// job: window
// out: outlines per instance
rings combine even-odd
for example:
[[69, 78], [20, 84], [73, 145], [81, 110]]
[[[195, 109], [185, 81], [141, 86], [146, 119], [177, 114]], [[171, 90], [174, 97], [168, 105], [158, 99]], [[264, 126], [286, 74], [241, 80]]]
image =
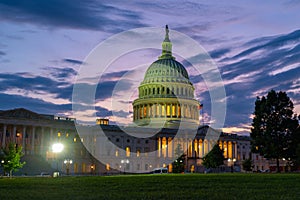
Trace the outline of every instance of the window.
[[118, 138], [116, 138], [116, 142], [119, 142], [121, 140]]
[[58, 137], [61, 137], [61, 133], [59, 131], [57, 134]]
[[119, 155], [119, 151], [117, 149], [115, 152], [115, 156], [118, 157]]
[[137, 149], [137, 154], [136, 152], [137, 157], [140, 157], [140, 149]]
[[127, 139], [127, 143], [130, 143], [130, 139]]
[[107, 163], [106, 166], [106, 170], [109, 171], [110, 169], [110, 164]]
[[130, 157], [130, 147], [126, 147], [126, 157]]

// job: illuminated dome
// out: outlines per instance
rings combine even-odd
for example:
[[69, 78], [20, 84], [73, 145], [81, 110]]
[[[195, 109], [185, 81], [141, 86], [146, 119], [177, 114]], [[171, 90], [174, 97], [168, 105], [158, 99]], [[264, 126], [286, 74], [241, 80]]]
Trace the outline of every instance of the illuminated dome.
[[168, 26], [166, 26], [166, 33], [165, 38], [162, 44], [162, 54], [157, 61], [153, 62], [146, 71], [145, 76], [139, 87], [139, 98], [134, 101], [133, 104], [134, 115], [133, 120], [137, 125], [148, 125], [152, 127], [175, 127], [182, 123], [185, 125], [192, 125], [190, 124], [199, 125], [199, 102], [194, 99], [194, 88], [189, 79], [188, 73], [182, 64], [175, 60], [175, 59], [172, 55], [172, 44], [169, 38], [169, 33]]

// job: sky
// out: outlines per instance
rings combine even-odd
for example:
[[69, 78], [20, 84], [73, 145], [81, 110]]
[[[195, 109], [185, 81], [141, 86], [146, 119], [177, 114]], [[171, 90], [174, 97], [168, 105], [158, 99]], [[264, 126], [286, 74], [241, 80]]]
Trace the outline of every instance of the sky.
[[[85, 1], [73, 0], [0, 0], [0, 111], [22, 107], [38, 113], [73, 117], [72, 102], [73, 87], [83, 66], [88, 66], [87, 57], [107, 39], [131, 29], [152, 27], [163, 29], [167, 23], [171, 31], [176, 31], [186, 35], [194, 40], [207, 51], [220, 72], [226, 93], [226, 116], [223, 131], [230, 133], [246, 134], [250, 132], [256, 97], [266, 95], [271, 89], [285, 91], [294, 103], [296, 113], [300, 114], [300, 2], [295, 0], [277, 1], [266, 0], [240, 1], [236, 0], [230, 1], [175, 1], [111, 1], [89, 0]], [[135, 52], [129, 52], [125, 55], [121, 55], [105, 69], [99, 82], [93, 103], [95, 110], [87, 106], [82, 112], [86, 119], [95, 122], [95, 117], [102, 117], [109, 118], [112, 123], [130, 124], [132, 120], [132, 102], [137, 96], [138, 92], [137, 87], [143, 79], [143, 74], [149, 65], [156, 60], [160, 53], [157, 49], [142, 49]], [[179, 55], [179, 60], [185, 64], [195, 88], [195, 98], [204, 104], [201, 122], [207, 124], [214, 123], [210, 116], [212, 100], [208, 88], [201, 75], [196, 73]], [[126, 94], [126, 99], [116, 98]], [[99, 58], [99, 65], [103, 64]], [[155, 38], [162, 41], [164, 38]], [[173, 49], [177, 48], [174, 42]]]

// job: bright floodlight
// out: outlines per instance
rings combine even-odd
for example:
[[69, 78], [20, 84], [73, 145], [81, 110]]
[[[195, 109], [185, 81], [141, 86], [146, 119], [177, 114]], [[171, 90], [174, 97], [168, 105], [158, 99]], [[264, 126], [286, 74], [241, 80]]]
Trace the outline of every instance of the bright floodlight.
[[62, 152], [64, 148], [63, 144], [59, 143], [56, 143], [52, 145], [52, 150], [54, 153], [58, 153]]

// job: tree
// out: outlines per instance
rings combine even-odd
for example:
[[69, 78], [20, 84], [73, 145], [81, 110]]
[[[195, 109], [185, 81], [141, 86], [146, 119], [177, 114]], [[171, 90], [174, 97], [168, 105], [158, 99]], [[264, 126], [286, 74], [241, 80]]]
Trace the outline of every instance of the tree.
[[296, 129], [298, 125], [298, 121], [296, 117], [293, 112], [293, 103], [284, 91], [276, 92], [272, 89], [267, 95], [267, 97], [257, 98], [255, 104], [254, 118], [253, 119], [251, 132], [250, 135], [252, 139], [251, 143], [252, 147], [252, 152], [258, 153], [268, 159], [276, 159], [277, 171], [280, 173], [279, 160], [287, 156], [292, 136]]
[[22, 151], [22, 147], [17, 147], [16, 144], [10, 143], [7, 149], [3, 149], [3, 155], [2, 162], [1, 163], [5, 172], [9, 172], [10, 177], [12, 177], [12, 173], [20, 168], [22, 168], [25, 163], [26, 162], [20, 162], [20, 160], [23, 155]]
[[[299, 169], [300, 165], [300, 126], [298, 126], [298, 128], [292, 133], [290, 139], [289, 137], [288, 143], [287, 156], [289, 164], [291, 165], [293, 170], [295, 170]], [[300, 114], [299, 117], [300, 119]]]
[[245, 171], [251, 171], [252, 169], [252, 161], [249, 157], [249, 159], [247, 159], [242, 162], [242, 166]]
[[221, 150], [218, 144], [216, 144], [210, 152], [204, 156], [202, 165], [203, 164], [206, 168], [215, 168], [219, 167], [219, 166], [224, 164], [224, 153], [222, 149]]
[[173, 172], [176, 173], [180, 173], [184, 172], [185, 168], [185, 162], [186, 156], [183, 151], [180, 144], [178, 144], [175, 150], [175, 155], [177, 159], [174, 161], [172, 165], [173, 165]]

